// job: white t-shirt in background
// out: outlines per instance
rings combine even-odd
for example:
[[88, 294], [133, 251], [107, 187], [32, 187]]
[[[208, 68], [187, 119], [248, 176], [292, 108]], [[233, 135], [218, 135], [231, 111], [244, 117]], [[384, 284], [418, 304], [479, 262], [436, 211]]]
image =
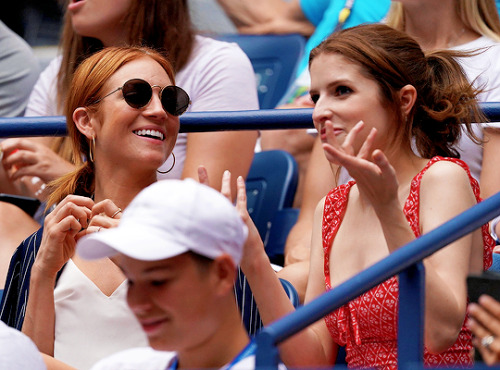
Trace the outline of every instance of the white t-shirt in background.
[[[187, 112], [255, 110], [259, 108], [257, 90], [254, 70], [246, 54], [234, 43], [229, 43], [198, 35], [197, 34], [191, 56], [184, 68], [176, 74], [176, 85], [184, 89], [188, 94], [192, 102]], [[63, 114], [57, 108], [57, 75], [63, 58], [59, 56], [50, 62], [48, 66], [41, 74], [31, 94], [26, 111], [25, 116], [55, 116]], [[180, 133], [174, 149], [176, 163], [172, 171], [167, 174], [159, 174], [158, 179], [171, 178], [180, 179], [186, 155], [187, 133]], [[159, 170], [166, 171], [171, 167], [172, 163], [171, 155]]]

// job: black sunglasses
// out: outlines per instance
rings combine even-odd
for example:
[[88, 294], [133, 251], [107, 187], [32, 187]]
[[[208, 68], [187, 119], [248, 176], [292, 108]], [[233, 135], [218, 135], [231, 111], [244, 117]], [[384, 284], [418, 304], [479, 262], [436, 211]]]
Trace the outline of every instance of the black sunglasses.
[[[148, 105], [152, 98], [153, 91], [152, 88], [161, 86], [155, 85], [151, 86], [147, 81], [140, 79], [132, 79], [125, 82], [123, 86], [116, 89], [93, 103], [96, 104], [108, 96], [120, 90], [122, 91], [123, 97], [128, 105], [136, 109], [139, 109]], [[162, 87], [159, 94], [163, 109], [168, 113], [175, 116], [180, 116], [186, 111], [190, 103], [190, 99], [187, 93], [182, 88], [172, 85]]]

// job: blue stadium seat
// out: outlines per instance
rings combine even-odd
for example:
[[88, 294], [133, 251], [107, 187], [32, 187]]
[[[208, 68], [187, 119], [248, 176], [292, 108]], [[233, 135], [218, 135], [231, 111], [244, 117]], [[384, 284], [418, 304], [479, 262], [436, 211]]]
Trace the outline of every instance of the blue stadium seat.
[[284, 266], [284, 251], [287, 238], [289, 232], [296, 222], [299, 214], [299, 208], [284, 208], [276, 212], [273, 218], [269, 232], [269, 236], [265, 245], [266, 252], [271, 262], [280, 266]]
[[305, 47], [305, 41], [304, 37], [298, 34], [278, 35], [254, 35], [227, 34], [215, 36], [218, 40], [237, 43], [249, 58], [256, 73], [259, 102], [261, 109], [270, 109], [275, 108], [295, 78], [295, 74], [298, 63], [303, 54]]
[[[286, 238], [288, 231], [295, 221], [293, 211], [288, 214], [284, 211], [281, 215], [277, 212], [292, 207], [298, 180], [298, 167], [296, 162], [292, 155], [285, 151], [279, 150], [270, 150], [256, 153], [252, 162], [246, 181], [247, 205], [249, 213], [258, 230], [267, 250], [269, 248], [274, 250], [273, 254], [276, 254], [277, 244], [272, 248], [270, 243], [280, 243], [280, 238]], [[277, 260], [272, 260], [273, 263], [280, 264]], [[271, 233], [274, 224], [275, 231]], [[284, 223], [288, 220], [288, 224]]]
[[490, 271], [499, 272], [500, 274], [500, 254], [496, 253], [493, 253], [492, 258], [493, 259], [492, 264], [488, 270]]

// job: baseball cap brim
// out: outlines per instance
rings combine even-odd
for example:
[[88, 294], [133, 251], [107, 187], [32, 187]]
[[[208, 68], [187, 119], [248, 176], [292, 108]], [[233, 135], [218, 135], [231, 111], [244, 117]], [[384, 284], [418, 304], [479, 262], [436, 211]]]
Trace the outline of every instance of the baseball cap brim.
[[137, 260], [150, 261], [160, 260], [174, 257], [190, 250], [173, 241], [169, 241], [164, 235], [159, 236], [155, 230], [144, 225], [145, 226], [137, 226], [131, 231], [124, 230], [123, 228], [116, 228], [105, 230], [87, 235], [80, 239], [77, 246], [77, 252], [82, 258], [92, 260], [107, 257], [111, 257], [120, 253]]

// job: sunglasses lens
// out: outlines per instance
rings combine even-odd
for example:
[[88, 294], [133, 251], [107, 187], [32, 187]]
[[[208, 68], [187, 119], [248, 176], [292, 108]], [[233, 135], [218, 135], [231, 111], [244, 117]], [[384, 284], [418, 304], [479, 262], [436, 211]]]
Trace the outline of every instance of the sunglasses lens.
[[152, 89], [150, 85], [146, 81], [138, 79], [134, 79], [126, 82], [122, 89], [123, 96], [126, 102], [132, 107], [137, 109], [143, 107], [147, 105], [151, 99], [152, 95]]
[[165, 111], [172, 115], [177, 116], [182, 115], [187, 109], [189, 105], [190, 101], [188, 94], [184, 90], [179, 87], [175, 86], [168, 86], [163, 89], [161, 98], [163, 107]]

